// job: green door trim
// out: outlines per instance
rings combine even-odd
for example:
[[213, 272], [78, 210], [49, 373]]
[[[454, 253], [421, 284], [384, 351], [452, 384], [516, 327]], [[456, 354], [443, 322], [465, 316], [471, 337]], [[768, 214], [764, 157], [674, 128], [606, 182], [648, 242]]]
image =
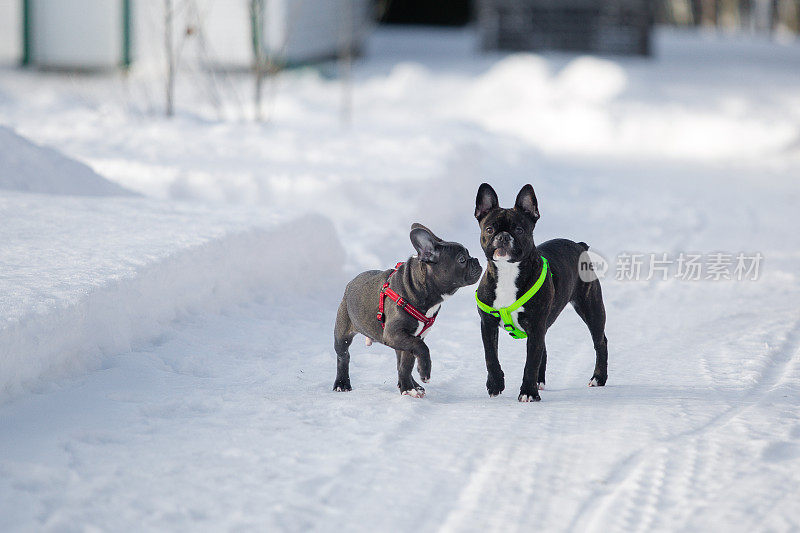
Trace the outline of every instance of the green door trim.
[[32, 60], [32, 16], [30, 0], [22, 0], [22, 50], [21, 65], [26, 66], [30, 65]]
[[124, 70], [130, 67], [132, 60], [131, 44], [132, 28], [131, 0], [122, 0], [122, 51], [121, 66]]

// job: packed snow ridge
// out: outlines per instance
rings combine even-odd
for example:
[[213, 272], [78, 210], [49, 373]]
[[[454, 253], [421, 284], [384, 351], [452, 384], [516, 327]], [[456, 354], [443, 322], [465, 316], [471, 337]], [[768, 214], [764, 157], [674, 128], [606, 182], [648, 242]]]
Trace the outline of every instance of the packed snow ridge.
[[[3, 292], [0, 319], [0, 402], [31, 387], [35, 389], [57, 378], [98, 367], [105, 356], [131, 351], [136, 344], [153, 340], [183, 314], [222, 310], [227, 306], [258, 298], [279, 303], [288, 296], [317, 290], [326, 273], [340, 273], [343, 259], [335, 232], [327, 218], [311, 215], [299, 219], [224, 233], [216, 237], [207, 237], [188, 230], [182, 238], [163, 248], [165, 253], [131, 268], [129, 255], [136, 247], [122, 242], [118, 260], [102, 266], [94, 273], [85, 270], [68, 273], [74, 286], [66, 290], [46, 277], [30, 277], [12, 262], [9, 274], [0, 279]], [[57, 243], [50, 251], [56, 255], [78, 257], [101, 245], [99, 240], [71, 254], [59, 246], [70, 247], [68, 242]], [[31, 286], [28, 292], [6, 286], [26, 279]], [[292, 258], [291, 262], [273, 260], [277, 251]], [[316, 272], [321, 275], [306, 277], [298, 273]]]
[[[125, 190], [104, 180], [85, 166], [52, 150], [35, 145], [5, 129], [0, 129], [1, 184], [12, 185], [22, 176], [35, 176], [32, 182], [38, 189], [73, 196], [69, 197], [4, 191], [0, 196], [0, 242], [4, 242], [0, 278], [0, 403], [27, 389], [40, 388], [65, 375], [74, 375], [99, 366], [105, 356], [130, 351], [134, 345], [154, 339], [182, 314], [218, 311], [233, 304], [259, 299], [278, 302], [319, 288], [321, 280], [341, 272], [345, 257], [331, 222], [323, 216], [240, 210], [234, 214], [195, 205], [168, 204], [136, 197], [104, 198], [79, 197], [117, 193], [125, 194]], [[278, 255], [291, 261], [275, 261]]]

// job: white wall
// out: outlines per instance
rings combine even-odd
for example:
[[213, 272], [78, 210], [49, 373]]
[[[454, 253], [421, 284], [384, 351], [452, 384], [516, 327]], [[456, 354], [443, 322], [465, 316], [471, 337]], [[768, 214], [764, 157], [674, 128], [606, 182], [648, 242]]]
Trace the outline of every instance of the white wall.
[[119, 64], [122, 57], [123, 41], [122, 1], [117, 0], [33, 0], [31, 4], [32, 26], [32, 61], [37, 65], [53, 67], [104, 68], [113, 67]]
[[252, 66], [253, 56], [249, 4], [248, 0], [224, 1], [202, 0], [197, 3], [202, 4], [204, 27], [208, 44], [208, 51], [211, 62], [221, 65], [247, 67]]
[[355, 46], [361, 42], [369, 27], [368, 14], [370, 7], [370, 0], [266, 0], [266, 9], [264, 25], [265, 48], [269, 54], [283, 57], [286, 61], [293, 62], [317, 59], [337, 55], [343, 48], [348, 38], [348, 32], [353, 32], [352, 40]]
[[17, 64], [21, 60], [22, 52], [22, 4], [21, 0], [0, 0], [0, 64], [6, 65], [11, 64]]

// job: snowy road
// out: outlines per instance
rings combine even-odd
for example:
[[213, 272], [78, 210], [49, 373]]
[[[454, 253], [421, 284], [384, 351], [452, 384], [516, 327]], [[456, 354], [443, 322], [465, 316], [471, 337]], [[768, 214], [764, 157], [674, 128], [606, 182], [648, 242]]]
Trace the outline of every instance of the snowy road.
[[[336, 122], [335, 82], [302, 72], [287, 75], [275, 104], [275, 125], [203, 119], [203, 105], [188, 100], [171, 123], [143, 115], [136, 100], [117, 107], [104, 100], [116, 90], [116, 80], [47, 80], [15, 71], [0, 79], [0, 119], [37, 142], [47, 142], [149, 199], [93, 200], [12, 193], [0, 201], [4, 223], [2, 318], [38, 326], [18, 341], [47, 355], [73, 332], [38, 309], [73, 317], [83, 326], [72, 371], [45, 375], [19, 350], [0, 362], [13, 394], [0, 402], [0, 531], [266, 530], [271, 531], [798, 531], [800, 524], [800, 355], [800, 243], [796, 230], [800, 160], [800, 78], [800, 47], [724, 39], [699, 48], [700, 37], [662, 36], [654, 61], [522, 55], [474, 57], [462, 34], [378, 35], [376, 58], [356, 68], [356, 127], [344, 132]], [[489, 399], [477, 316], [470, 288], [447, 301], [428, 340], [434, 364], [424, 400], [397, 394], [394, 352], [356, 337], [351, 357], [351, 393], [334, 393], [333, 320], [347, 276], [367, 268], [388, 268], [411, 253], [407, 228], [416, 220], [479, 254], [473, 201], [479, 182], [491, 181], [506, 206], [525, 182], [534, 183], [542, 214], [535, 233], [537, 243], [557, 236], [585, 241], [611, 261], [621, 254], [760, 253], [764, 257], [758, 281], [677, 280], [673, 263], [667, 280], [617, 281], [613, 269], [602, 283], [608, 316], [609, 380], [605, 388], [586, 388], [595, 361], [588, 331], [570, 308], [548, 333], [548, 384], [539, 404], [516, 402], [524, 361], [524, 344], [501, 335], [499, 356], [507, 377], [505, 394]], [[229, 240], [255, 224], [263, 230]], [[18, 368], [42, 379], [25, 382]]]
[[[234, 529], [240, 526], [284, 530], [395, 530], [411, 526], [424, 531], [527, 531], [534, 523], [546, 530], [647, 531], [665, 529], [789, 530], [796, 527], [797, 462], [800, 455], [798, 323], [776, 324], [773, 332], [746, 327], [750, 316], [740, 310], [714, 320], [716, 331], [724, 321], [747, 336], [771, 339], [771, 347], [735, 353], [759, 369], [744, 386], [714, 359], [716, 339], [702, 340], [710, 324], [702, 322], [671, 343], [662, 336], [648, 342], [647, 327], [636, 320], [650, 295], [624, 305], [611, 297], [609, 337], [615, 340], [609, 386], [598, 390], [584, 387], [594, 361], [587, 333], [570, 309], [550, 334], [551, 374], [541, 405], [519, 405], [512, 392], [491, 400], [486, 394], [479, 336], [469, 294], [452, 298], [429, 341], [434, 353], [433, 378], [423, 401], [400, 396], [395, 390], [394, 354], [380, 346], [353, 349], [353, 393], [333, 393], [334, 357], [330, 348], [331, 296], [279, 311], [269, 303], [250, 304], [223, 315], [205, 315], [183, 321], [156, 343], [108, 360], [104, 368], [48, 394], [23, 397], [4, 411], [0, 449], [3, 455], [0, 514], [20, 528], [71, 529], [75, 523], [115, 531], [136, 524], [147, 529]], [[510, 391], [518, 385], [523, 363], [520, 346], [509, 340], [500, 344]], [[661, 294], [666, 322], [680, 320], [680, 302], [688, 294]], [[695, 350], [670, 351], [688, 338], [698, 342]]]
[[[507, 376], [507, 392], [494, 400], [487, 396], [477, 316], [467, 289], [448, 301], [430, 339], [434, 371], [424, 400], [402, 397], [396, 392], [394, 353], [382, 346], [363, 347], [357, 337], [352, 360], [353, 393], [331, 393], [335, 362], [330, 333], [340, 286], [310, 299], [255, 302], [221, 314], [199, 314], [179, 321], [156, 342], [106, 360], [102, 369], [43, 394], [25, 396], [2, 408], [0, 512], [16, 529], [70, 529], [75, 523], [113, 531], [140, 524], [148, 529], [232, 529], [243, 527], [289, 530], [394, 530], [412, 527], [425, 531], [528, 531], [533, 523], [546, 530], [605, 531], [698, 530], [791, 530], [799, 526], [795, 503], [800, 485], [800, 316], [797, 311], [798, 284], [787, 279], [793, 259], [774, 259], [760, 282], [606, 282], [611, 376], [607, 388], [586, 388], [594, 359], [588, 332], [570, 308], [549, 333], [548, 387], [540, 404], [522, 405], [515, 401], [524, 362], [522, 344], [501, 336], [501, 359]], [[765, 255], [776, 257], [788, 230], [761, 222], [757, 232], [706, 205], [715, 188], [713, 181], [687, 195], [678, 187], [666, 203], [683, 205], [688, 218], [715, 220], [689, 235], [675, 233], [690, 248], [721, 240], [720, 228], [731, 228], [744, 248], [763, 240]], [[793, 198], [754, 190], [750, 193], [785, 213]], [[640, 229], [627, 219], [629, 239], [643, 238]]]

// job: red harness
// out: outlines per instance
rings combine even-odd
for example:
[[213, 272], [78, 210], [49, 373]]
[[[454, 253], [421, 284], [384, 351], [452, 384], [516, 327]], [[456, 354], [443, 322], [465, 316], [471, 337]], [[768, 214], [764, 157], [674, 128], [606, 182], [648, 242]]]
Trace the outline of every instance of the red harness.
[[427, 317], [418, 310], [411, 304], [405, 301], [402, 297], [389, 287], [389, 281], [391, 277], [404, 263], [400, 261], [395, 267], [394, 271], [390, 273], [380, 292], [379, 303], [379, 309], [377, 317], [385, 329], [384, 299], [387, 296], [392, 300], [402, 309], [424, 325], [418, 336], [419, 337], [434, 324], [438, 311], [431, 317]]

